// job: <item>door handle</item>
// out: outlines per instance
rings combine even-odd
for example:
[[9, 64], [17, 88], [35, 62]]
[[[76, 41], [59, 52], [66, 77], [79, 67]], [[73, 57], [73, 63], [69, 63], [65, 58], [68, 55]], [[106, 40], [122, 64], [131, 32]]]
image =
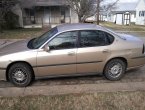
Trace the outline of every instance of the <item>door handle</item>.
[[105, 49], [101, 52], [105, 53], [109, 53], [110, 51], [107, 49]]
[[75, 55], [75, 52], [71, 51], [73, 52], [68, 52], [68, 55], [72, 56]]

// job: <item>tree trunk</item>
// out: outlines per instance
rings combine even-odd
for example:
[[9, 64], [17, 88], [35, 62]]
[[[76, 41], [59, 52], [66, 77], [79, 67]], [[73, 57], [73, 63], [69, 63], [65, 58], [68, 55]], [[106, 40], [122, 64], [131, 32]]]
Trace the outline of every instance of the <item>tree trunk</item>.
[[3, 32], [1, 25], [0, 26], [0, 33], [4, 33]]
[[3, 22], [4, 21], [0, 20], [0, 33], [4, 33], [3, 32], [2, 26]]
[[100, 4], [100, 0], [97, 0], [97, 25], [99, 25], [99, 15], [100, 13], [99, 14], [100, 10], [99, 11]]
[[78, 16], [79, 23], [83, 23], [82, 22], [81, 16]]

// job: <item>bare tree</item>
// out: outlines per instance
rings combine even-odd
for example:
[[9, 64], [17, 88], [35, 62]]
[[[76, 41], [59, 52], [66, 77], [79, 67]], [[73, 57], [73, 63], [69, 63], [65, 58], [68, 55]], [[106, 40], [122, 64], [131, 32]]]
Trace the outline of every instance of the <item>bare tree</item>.
[[0, 0], [0, 32], [3, 32], [2, 26], [4, 22], [4, 18], [6, 14], [10, 11], [12, 7], [16, 5], [19, 1], [17, 0]]
[[97, 25], [99, 25], [99, 21], [100, 9], [100, 2], [101, 4], [102, 0], [97, 0]]
[[94, 0], [67, 0], [68, 5], [69, 5], [74, 12], [78, 15], [79, 22], [84, 22], [86, 19], [87, 18], [94, 15], [95, 12], [93, 12], [97, 9], [95, 9], [96, 7], [94, 5]]
[[[103, 5], [104, 6], [100, 8], [104, 11], [108, 11], [113, 9], [116, 8], [116, 5], [119, 0], [116, 0], [116, 1], [108, 3], [109, 4]], [[104, 1], [105, 1], [106, 0], [104, 0]]]
[[[97, 23], [99, 26], [99, 14], [102, 8], [101, 7], [102, 5], [100, 4], [104, 2], [107, 0], [67, 0], [68, 5], [69, 5], [74, 12], [78, 15], [79, 22], [83, 22], [88, 18], [92, 16], [97, 15]], [[115, 2], [107, 4], [106, 7], [107, 11], [108, 10], [114, 6], [119, 0], [116, 0]]]
[[117, 0], [113, 2], [108, 3], [104, 5], [102, 5], [100, 4], [106, 2], [106, 0], [97, 0], [97, 5], [96, 3], [97, 9], [96, 7], [97, 11], [96, 10], [97, 14], [97, 25], [99, 25], [99, 19], [100, 11], [104, 11], [105, 12], [110, 10], [115, 7], [115, 6], [119, 0]]
[[[104, 5], [102, 5], [103, 3], [106, 2], [106, 0], [96, 0], [97, 1], [96, 7], [98, 7], [96, 8], [97, 10], [96, 10], [97, 18], [96, 17], [97, 25], [99, 25], [100, 21], [99, 17], [100, 17], [100, 13], [102, 10], [104, 11], [104, 8], [101, 7], [104, 7]], [[108, 7], [109, 6], [111, 8], [111, 6], [109, 6], [109, 4], [106, 4], [105, 7]], [[110, 3], [111, 5], [112, 3]], [[107, 11], [106, 9], [105, 11]], [[115, 5], [115, 4], [114, 4]], [[113, 5], [112, 5], [113, 6]]]

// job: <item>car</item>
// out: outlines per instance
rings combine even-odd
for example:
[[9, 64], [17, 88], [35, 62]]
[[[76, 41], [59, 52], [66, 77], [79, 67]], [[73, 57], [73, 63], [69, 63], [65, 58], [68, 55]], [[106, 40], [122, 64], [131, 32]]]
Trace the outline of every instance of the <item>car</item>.
[[120, 80], [125, 74], [126, 70], [143, 66], [145, 63], [145, 50], [144, 43], [138, 38], [130, 35], [120, 34], [117, 33], [104, 27], [93, 24], [84, 24], [78, 23], [76, 24], [66, 24], [57, 26], [53, 28], [49, 31], [37, 38], [30, 39], [18, 41], [1, 48], [0, 49], [0, 79], [9, 81], [18, 87], [25, 87], [29, 85], [34, 79], [45, 78], [61, 77], [72, 76], [95, 75], [101, 73], [108, 79], [112, 81]]

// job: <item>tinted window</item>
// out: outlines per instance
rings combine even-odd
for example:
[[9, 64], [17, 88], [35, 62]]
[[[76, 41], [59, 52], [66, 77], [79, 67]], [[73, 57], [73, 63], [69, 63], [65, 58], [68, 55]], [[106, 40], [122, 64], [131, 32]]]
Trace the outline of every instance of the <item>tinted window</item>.
[[66, 49], [75, 48], [76, 46], [76, 44], [77, 32], [75, 31], [71, 32], [68, 32], [62, 33], [57, 36], [51, 41], [50, 41], [48, 45], [49, 45], [50, 49]]
[[80, 36], [80, 46], [83, 47], [87, 47], [98, 46], [102, 46], [106, 44], [106, 37], [104, 37], [104, 33], [101, 31], [81, 31], [80, 34], [81, 38]]
[[57, 28], [54, 28], [49, 31], [40, 36], [40, 37], [30, 40], [28, 44], [28, 48], [32, 49], [36, 49], [43, 45], [46, 41], [58, 32]]
[[114, 39], [114, 38], [111, 34], [104, 32], [105, 34], [106, 39], [107, 37], [107, 43], [105, 44], [109, 44], [108, 45], [113, 43]]
[[111, 35], [105, 32], [101, 31], [97, 31], [93, 30], [95, 31], [91, 30], [86, 30], [88, 31], [80, 31], [80, 47], [88, 47], [99, 46], [103, 46], [111, 44], [114, 40], [114, 37]]

